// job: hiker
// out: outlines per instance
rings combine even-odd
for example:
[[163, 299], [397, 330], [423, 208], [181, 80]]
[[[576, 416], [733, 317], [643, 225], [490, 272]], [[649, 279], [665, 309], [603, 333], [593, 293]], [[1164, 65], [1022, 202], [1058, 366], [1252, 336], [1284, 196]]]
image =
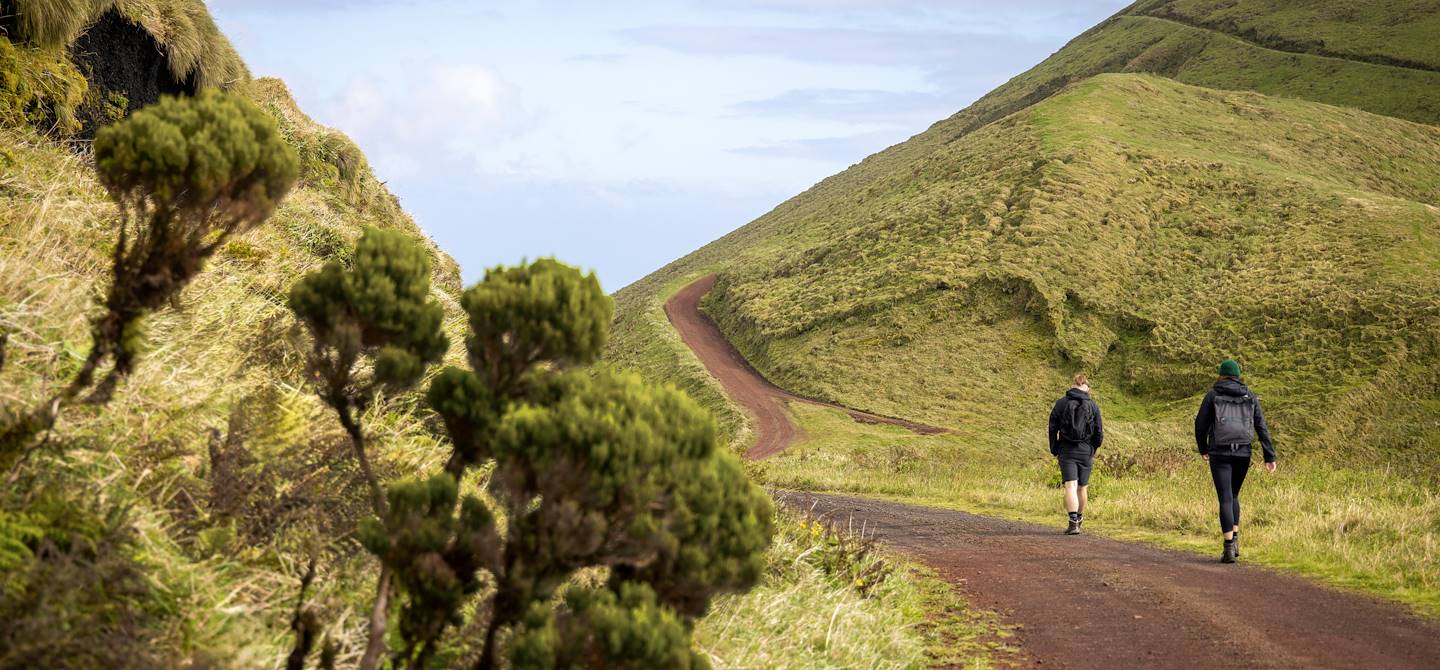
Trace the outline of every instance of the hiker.
[[1094, 457], [1104, 440], [1103, 423], [1098, 405], [1090, 398], [1087, 374], [1075, 375], [1073, 387], [1054, 404], [1049, 420], [1049, 438], [1050, 452], [1058, 459], [1064, 488], [1064, 500], [1069, 519], [1065, 534], [1074, 536], [1080, 533], [1087, 501], [1087, 489], [1094, 462]]
[[1220, 526], [1224, 539], [1221, 562], [1233, 564], [1240, 554], [1238, 531], [1240, 516], [1239, 495], [1251, 462], [1251, 445], [1257, 435], [1263, 448], [1264, 467], [1269, 474], [1276, 470], [1276, 454], [1258, 399], [1241, 380], [1241, 367], [1236, 360], [1226, 360], [1218, 367], [1219, 379], [1203, 399], [1194, 423], [1197, 447], [1203, 458], [1207, 460], [1218, 499]]

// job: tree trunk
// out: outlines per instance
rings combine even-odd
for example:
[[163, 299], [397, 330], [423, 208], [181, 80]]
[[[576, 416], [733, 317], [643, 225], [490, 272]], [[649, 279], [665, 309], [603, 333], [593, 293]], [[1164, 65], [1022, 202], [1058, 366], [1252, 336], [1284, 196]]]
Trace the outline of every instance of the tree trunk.
[[382, 565], [377, 587], [376, 597], [371, 616], [366, 649], [358, 666], [359, 670], [375, 670], [386, 651], [385, 638], [387, 628], [388, 602], [391, 585], [391, 574], [388, 567]]
[[363, 432], [359, 423], [352, 415], [348, 403], [340, 401], [331, 403], [337, 413], [340, 422], [350, 438], [352, 446], [363, 476], [370, 491], [372, 508], [377, 517], [384, 523], [386, 517], [387, 505], [383, 491], [370, 463], [366, 449]]

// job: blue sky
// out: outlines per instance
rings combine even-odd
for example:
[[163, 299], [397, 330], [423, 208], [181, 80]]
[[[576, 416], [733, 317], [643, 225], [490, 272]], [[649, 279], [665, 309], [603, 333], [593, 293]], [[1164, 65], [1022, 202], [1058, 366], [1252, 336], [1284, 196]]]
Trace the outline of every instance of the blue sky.
[[878, 150], [916, 134], [1046, 57], [1075, 35], [1128, 4], [1125, 0], [772, 0], [742, 0], [465, 2], [449, 0], [210, 0], [211, 11], [257, 75], [282, 77], [310, 116], [351, 135], [421, 227], [460, 262], [469, 283], [491, 266], [549, 255], [598, 273], [606, 290], [615, 290], [758, 216], [813, 184]]

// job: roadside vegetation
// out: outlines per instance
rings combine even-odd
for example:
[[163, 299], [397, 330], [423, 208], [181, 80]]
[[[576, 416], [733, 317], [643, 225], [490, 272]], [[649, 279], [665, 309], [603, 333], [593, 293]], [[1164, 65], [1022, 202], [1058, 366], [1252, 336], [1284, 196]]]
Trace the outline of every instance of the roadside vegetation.
[[718, 598], [715, 609], [697, 628], [697, 642], [718, 669], [762, 668], [780, 670], [836, 668], [881, 670], [944, 667], [978, 669], [1010, 666], [1019, 652], [1009, 641], [1013, 632], [999, 622], [997, 614], [970, 608], [958, 590], [921, 565], [874, 543], [861, 528], [850, 527], [843, 518], [821, 521], [796, 511], [780, 512], [775, 544], [768, 556], [766, 579], [750, 594]]

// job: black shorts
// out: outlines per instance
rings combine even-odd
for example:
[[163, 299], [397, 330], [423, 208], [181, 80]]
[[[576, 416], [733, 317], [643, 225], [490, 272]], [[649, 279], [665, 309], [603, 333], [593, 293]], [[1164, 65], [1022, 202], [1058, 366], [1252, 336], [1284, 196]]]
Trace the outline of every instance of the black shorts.
[[1078, 486], [1087, 486], [1092, 472], [1094, 459], [1093, 454], [1087, 455], [1070, 454], [1062, 452], [1058, 457], [1062, 478], [1065, 482], [1078, 480]]

